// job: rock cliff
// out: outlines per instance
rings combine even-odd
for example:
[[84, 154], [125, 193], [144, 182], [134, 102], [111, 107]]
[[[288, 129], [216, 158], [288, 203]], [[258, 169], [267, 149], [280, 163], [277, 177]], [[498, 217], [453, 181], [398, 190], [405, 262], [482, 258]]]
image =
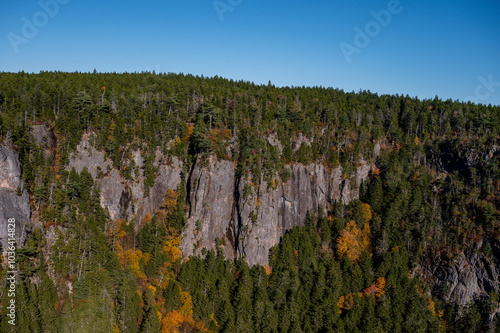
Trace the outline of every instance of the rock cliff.
[[21, 178], [21, 165], [19, 161], [18, 154], [13, 150], [5, 146], [0, 146], [0, 239], [2, 248], [6, 249], [8, 237], [7, 223], [9, 219], [15, 219], [15, 238], [18, 247], [24, 246], [31, 228], [31, 213], [28, 193]]
[[[206, 250], [221, 249], [227, 259], [243, 257], [251, 265], [268, 263], [269, 250], [279, 243], [284, 234], [293, 227], [303, 225], [309, 212], [317, 214], [319, 209], [326, 213], [332, 210], [335, 203], [340, 201], [346, 205], [360, 197], [359, 187], [368, 177], [374, 165], [361, 159], [350, 175], [346, 175], [342, 167], [329, 170], [321, 163], [303, 164], [295, 163], [285, 166], [287, 177], [283, 179], [277, 172], [271, 180], [262, 178], [257, 182], [250, 173], [237, 174], [234, 162], [211, 157], [205, 158], [198, 157], [192, 166], [186, 180], [187, 198], [189, 209], [187, 222], [181, 236], [181, 248], [183, 256], [200, 255]], [[124, 164], [134, 166], [131, 179], [125, 179], [120, 171], [114, 168], [104, 152], [96, 150], [91, 144], [92, 138], [85, 135], [70, 159], [67, 169], [75, 168], [79, 173], [85, 168], [90, 172], [100, 189], [102, 206], [108, 209], [111, 219], [123, 219], [135, 222], [137, 229], [145, 215], [153, 214], [161, 208], [168, 190], [178, 188], [182, 180], [183, 163], [175, 157], [166, 158], [160, 150], [155, 151], [154, 167], [156, 171], [154, 184], [145, 195], [144, 157], [139, 150], [131, 151]], [[413, 274], [422, 278], [430, 285], [433, 293], [460, 305], [465, 305], [494, 291], [500, 292], [500, 271], [499, 267], [500, 247], [498, 243], [494, 248], [493, 258], [488, 258], [478, 251], [466, 251], [450, 262], [439, 259], [423, 262], [414, 269]], [[6, 237], [5, 221], [9, 217], [15, 217], [20, 226], [16, 231], [16, 237], [21, 243], [25, 242], [30, 218], [30, 211], [28, 195], [20, 178], [21, 170], [16, 153], [5, 147], [0, 148], [0, 196], [2, 225], [0, 235], [4, 245]], [[34, 131], [37, 141], [52, 148], [55, 138], [49, 139], [51, 133], [45, 128], [39, 128]], [[377, 142], [374, 151], [375, 158], [379, 155], [381, 147]], [[279, 147], [281, 143], [275, 138], [270, 136], [269, 141]], [[20, 197], [16, 194], [18, 185], [21, 192]]]
[[195, 164], [189, 179], [188, 194], [190, 198], [190, 211], [187, 223], [181, 239], [181, 248], [184, 256], [188, 256], [192, 254], [199, 254], [203, 248], [210, 249], [216, 249], [216, 238], [220, 240], [225, 256], [229, 258], [234, 258], [235, 254], [235, 241], [233, 217], [234, 196], [235, 184], [235, 169], [233, 163], [228, 161], [219, 161], [213, 157], [209, 157], [208, 161], [202, 162], [198, 159]]
[[144, 189], [144, 178], [142, 170], [143, 160], [140, 150], [132, 151], [131, 156], [138, 171], [134, 176], [132, 180], [124, 178], [118, 170], [112, 167], [112, 161], [106, 157], [105, 153], [97, 150], [91, 145], [91, 136], [84, 135], [83, 139], [72, 154], [67, 168], [69, 171], [73, 168], [78, 172], [82, 172], [86, 168], [99, 186], [101, 197], [101, 205], [109, 211], [110, 218], [114, 220], [122, 218], [128, 221], [134, 220], [137, 227], [148, 213], [153, 214], [160, 208], [168, 189], [177, 189], [181, 179], [182, 164], [176, 157], [167, 162], [160, 150], [155, 153], [156, 158], [154, 166], [158, 169], [154, 183], [147, 196]]
[[440, 295], [444, 300], [453, 302], [462, 306], [466, 306], [473, 301], [486, 297], [493, 291], [500, 293], [500, 244], [495, 244], [493, 248], [493, 255], [489, 258], [477, 251], [468, 250], [461, 253], [450, 261], [442, 260], [440, 257], [429, 259], [416, 267], [413, 274], [422, 277], [430, 286], [434, 295]]
[[[345, 204], [359, 197], [359, 186], [353, 187], [350, 180], [343, 180], [342, 167], [329, 171], [321, 164], [292, 164], [287, 167], [291, 178], [284, 181], [277, 175], [271, 183], [262, 178], [259, 185], [253, 184], [251, 176], [247, 175], [235, 178], [234, 165], [228, 161], [218, 161], [211, 156], [206, 162], [197, 161], [189, 181], [191, 205], [190, 215], [182, 237], [181, 248], [184, 255], [199, 254], [205, 248], [209, 250], [216, 248], [217, 238], [227, 258], [244, 257], [250, 265], [267, 264], [269, 249], [279, 243], [281, 237], [294, 226], [302, 226], [309, 211], [317, 213], [320, 208], [326, 213], [340, 198]], [[352, 182], [361, 184], [368, 177], [370, 166], [363, 163], [355, 172]]]

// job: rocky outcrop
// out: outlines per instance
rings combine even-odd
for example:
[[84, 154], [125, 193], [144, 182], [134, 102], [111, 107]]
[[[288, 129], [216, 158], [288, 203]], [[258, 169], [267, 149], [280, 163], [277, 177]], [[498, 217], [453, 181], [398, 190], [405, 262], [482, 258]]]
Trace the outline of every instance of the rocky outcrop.
[[[359, 197], [359, 189], [350, 187], [350, 180], [344, 180], [341, 167], [329, 171], [321, 164], [312, 164], [308, 165], [294, 164], [287, 166], [290, 176], [285, 182], [278, 175], [271, 181], [260, 179], [259, 185], [252, 183], [252, 176], [247, 174], [235, 180], [233, 163], [226, 161], [219, 161], [212, 157], [204, 162], [197, 161], [189, 181], [191, 192], [191, 212], [182, 238], [181, 247], [184, 255], [199, 254], [203, 248], [210, 250], [216, 248], [216, 239], [221, 240], [221, 246], [227, 258], [244, 257], [249, 264], [267, 264], [269, 249], [279, 243], [282, 236], [293, 227], [303, 225], [309, 212], [317, 214], [320, 208], [325, 213], [331, 211], [335, 202], [341, 199], [346, 203]], [[370, 166], [362, 164], [353, 176], [352, 183], [360, 183], [368, 177]], [[349, 191], [342, 190], [341, 186], [349, 188]]]
[[174, 157], [167, 161], [159, 151], [156, 154], [157, 159], [155, 165], [158, 169], [154, 185], [149, 191], [149, 196], [144, 196], [143, 182], [131, 182], [128, 185], [131, 190], [131, 202], [128, 206], [127, 211], [128, 216], [135, 216], [137, 222], [140, 222], [147, 213], [153, 214], [160, 209], [165, 199], [165, 196], [168, 190], [176, 190], [181, 182], [182, 162], [175, 157]]
[[442, 297], [445, 301], [450, 301], [462, 306], [465, 306], [476, 300], [486, 297], [493, 291], [500, 293], [500, 245], [496, 244], [491, 258], [485, 257], [482, 253], [475, 251], [466, 251], [461, 253], [450, 261], [445, 261], [438, 257], [427, 261], [415, 268], [413, 274], [423, 278], [430, 286], [433, 294]]
[[[363, 160], [348, 178], [341, 167], [328, 171], [323, 164], [313, 163], [308, 165], [294, 164], [286, 166], [288, 177], [283, 180], [277, 173], [272, 180], [261, 179], [254, 184], [250, 173], [236, 178], [235, 166], [232, 162], [211, 157], [203, 159], [199, 157], [193, 167], [186, 184], [190, 207], [188, 219], [181, 238], [181, 249], [184, 256], [202, 253], [203, 249], [211, 250], [219, 247], [227, 258], [244, 257], [250, 265], [267, 263], [269, 249], [279, 243], [282, 236], [293, 227], [303, 225], [309, 212], [317, 214], [320, 208], [325, 214], [332, 210], [335, 203], [340, 200], [345, 204], [359, 198], [359, 187], [363, 181], [367, 179], [372, 166]], [[119, 171], [113, 168], [111, 162], [103, 152], [98, 151], [90, 144], [91, 138], [86, 134], [70, 159], [69, 167], [79, 172], [86, 168], [96, 180], [100, 188], [102, 206], [108, 209], [111, 219], [135, 220], [137, 228], [148, 213], [152, 215], [161, 208], [168, 190], [177, 188], [181, 181], [182, 163], [174, 157], [167, 160], [160, 150], [156, 151], [154, 165], [157, 171], [154, 185], [149, 189], [149, 193], [145, 195], [143, 170], [144, 161], [140, 151], [136, 150], [129, 153], [129, 157], [124, 161], [124, 165], [131, 166], [131, 179], [125, 179]], [[300, 137], [301, 144], [309, 144], [304, 138]], [[269, 138], [275, 145], [280, 143], [274, 138]]]
[[199, 159], [197, 161], [190, 176], [189, 182], [190, 210], [189, 217], [181, 239], [181, 249], [185, 257], [194, 254], [199, 254], [203, 248], [210, 249], [215, 249], [217, 237], [220, 241], [224, 254], [227, 258], [234, 258], [234, 245], [235, 239], [232, 227], [235, 183], [235, 168], [233, 163], [225, 160], [219, 161], [214, 157], [210, 157], [208, 160], [203, 162]]
[[259, 186], [253, 186], [248, 179], [242, 178], [239, 182], [239, 196], [237, 213], [238, 255], [244, 257], [250, 265], [259, 264], [267, 264], [269, 249], [279, 243], [282, 236], [289, 230], [295, 226], [303, 226], [308, 213], [318, 214], [318, 209], [322, 209], [325, 214], [331, 210], [335, 202], [341, 199], [342, 171], [340, 167], [329, 172], [322, 164], [313, 164], [307, 165], [293, 164], [286, 167], [290, 170], [291, 177], [285, 182], [278, 177], [271, 184], [262, 179]]
[[99, 182], [100, 188], [100, 192], [101, 206], [107, 208], [111, 219], [115, 220], [124, 217], [128, 202], [130, 201], [130, 194], [117, 169], [113, 169]]
[[115, 220], [121, 218], [130, 221], [134, 220], [138, 228], [141, 221], [149, 212], [152, 216], [160, 208], [169, 189], [176, 190], [181, 180], [182, 163], [175, 157], [167, 161], [160, 151], [156, 151], [154, 166], [158, 169], [154, 184], [146, 195], [144, 188], [144, 179], [142, 168], [144, 162], [140, 151], [136, 150], [131, 152], [130, 162], [136, 167], [132, 179], [125, 179], [117, 169], [113, 168], [111, 160], [106, 157], [105, 153], [97, 150], [91, 145], [91, 137], [85, 134], [76, 150], [70, 157], [68, 170], [74, 168], [77, 173], [87, 169], [99, 186], [102, 206], [108, 209], [111, 219]]
[[85, 167], [90, 174], [91, 174], [94, 180], [97, 178], [99, 170], [103, 172], [103, 173], [107, 172], [108, 168], [111, 169], [112, 165], [111, 160], [107, 159], [104, 152], [96, 150], [90, 143], [91, 139], [89, 135], [85, 134], [82, 139], [82, 140], [77, 146], [75, 151], [71, 154], [68, 167], [68, 171], [74, 168], [76, 172], [81, 173]]
[[32, 134], [34, 139], [36, 143], [44, 147], [52, 149], [56, 147], [57, 140], [55, 135], [52, 129], [46, 125], [33, 125], [32, 130]]
[[3, 250], [7, 247], [8, 233], [8, 223], [9, 219], [15, 219], [15, 238], [18, 247], [23, 246], [26, 242], [31, 225], [31, 213], [28, 193], [21, 178], [21, 166], [18, 158], [18, 154], [11, 149], [5, 146], [0, 146], [0, 239]]

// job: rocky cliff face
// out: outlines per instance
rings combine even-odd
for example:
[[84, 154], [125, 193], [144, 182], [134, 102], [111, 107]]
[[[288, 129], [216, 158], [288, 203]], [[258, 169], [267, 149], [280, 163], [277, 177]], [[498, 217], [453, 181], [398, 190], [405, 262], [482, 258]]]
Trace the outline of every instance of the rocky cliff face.
[[28, 193], [21, 178], [21, 166], [16, 152], [5, 146], [0, 146], [0, 239], [2, 247], [5, 249], [7, 245], [8, 235], [7, 225], [8, 219], [15, 218], [15, 237], [18, 247], [24, 246], [31, 227], [31, 220], [30, 222], [31, 213]]
[[216, 239], [219, 239], [226, 258], [234, 258], [235, 254], [235, 241], [233, 217], [234, 196], [235, 184], [235, 168], [232, 162], [226, 161], [219, 161], [213, 157], [209, 157], [208, 161], [204, 162], [197, 160], [190, 176], [189, 187], [189, 194], [191, 204], [189, 218], [181, 239], [181, 249], [184, 256], [188, 256], [192, 254], [199, 254], [203, 248], [210, 249], [216, 249]]
[[500, 293], [500, 244], [495, 244], [493, 248], [493, 255], [490, 259], [483, 254], [476, 251], [466, 251], [461, 253], [450, 262], [442, 260], [441, 258], [433, 258], [416, 267], [413, 274], [422, 277], [430, 286], [434, 295], [439, 295], [448, 301], [464, 306], [475, 300], [486, 297], [493, 291]]
[[[251, 265], [268, 263], [269, 250], [280, 242], [281, 237], [290, 229], [304, 224], [308, 212], [318, 213], [318, 208], [327, 214], [338, 200], [345, 204], [359, 198], [359, 187], [368, 177], [373, 165], [361, 159], [352, 174], [346, 178], [341, 166], [329, 171], [320, 163], [287, 165], [289, 177], [283, 180], [277, 173], [270, 182], [262, 178], [255, 184], [251, 174], [236, 175], [235, 163], [210, 156], [207, 160], [198, 158], [192, 167], [186, 183], [187, 195], [190, 206], [188, 219], [181, 237], [181, 249], [184, 257], [201, 254], [203, 249], [212, 250], [219, 246], [227, 259], [242, 257]], [[144, 161], [140, 150], [131, 151], [125, 164], [135, 166], [130, 179], [125, 179], [103, 152], [96, 150], [91, 143], [93, 139], [86, 134], [71, 157], [67, 169], [73, 168], [79, 173], [86, 167], [99, 187], [101, 195], [101, 205], [108, 209], [111, 219], [123, 218], [129, 221], [134, 220], [137, 228], [145, 215], [153, 214], [161, 208], [168, 190], [177, 189], [181, 182], [182, 162], [175, 158], [166, 159], [160, 151], [156, 151], [154, 165], [157, 171], [154, 183], [146, 196], [143, 171]], [[477, 251], [466, 251], [450, 262], [436, 258], [417, 266], [413, 274], [426, 280], [434, 294], [461, 305], [465, 305], [494, 291], [500, 293], [500, 243], [493, 247], [493, 255], [490, 259]], [[0, 146], [0, 242], [6, 247], [8, 218], [16, 219], [16, 240], [21, 246], [25, 243], [31, 226], [29, 197], [21, 178], [21, 166], [16, 152], [5, 146]], [[33, 136], [38, 143], [46, 148], [46, 154], [50, 154], [57, 144], [55, 137], [48, 127], [38, 126], [33, 129]], [[52, 229], [46, 233], [48, 241], [51, 245], [56, 238]], [[281, 143], [275, 138], [270, 136], [269, 141], [281, 149]], [[381, 146], [376, 143], [374, 155], [378, 156]]]
[[337, 200], [347, 203], [359, 197], [359, 187], [350, 183], [360, 183], [368, 177], [370, 166], [363, 162], [355, 173], [352, 180], [343, 180], [342, 167], [328, 172], [322, 164], [312, 164], [308, 165], [294, 164], [287, 166], [290, 172], [290, 179], [283, 181], [278, 176], [270, 183], [261, 178], [260, 185], [253, 184], [249, 175], [235, 179], [234, 165], [227, 161], [218, 161], [212, 157], [202, 164], [198, 161], [194, 168], [190, 179], [191, 197], [191, 212], [182, 238], [181, 247], [184, 255], [199, 254], [203, 248], [210, 250], [216, 248], [216, 239], [220, 240], [226, 258], [244, 257], [250, 265], [267, 264], [269, 249], [278, 243], [285, 232], [295, 226], [302, 226], [309, 211], [317, 213], [320, 208], [326, 213]]
[[154, 184], [146, 196], [144, 188], [144, 178], [142, 170], [143, 160], [140, 151], [132, 151], [131, 156], [137, 168], [137, 174], [133, 174], [133, 180], [124, 179], [118, 170], [112, 167], [112, 163], [103, 152], [96, 150], [91, 144], [91, 137], [85, 135], [70, 158], [68, 169], [74, 168], [76, 172], [81, 172], [85, 168], [87, 169], [99, 186], [101, 194], [101, 205], [109, 210], [110, 218], [114, 220], [122, 218], [128, 221], [134, 220], [137, 227], [145, 215], [154, 213], [160, 209], [168, 189], [177, 189], [181, 179], [182, 164], [176, 157], [167, 162], [162, 153], [157, 151], [154, 165], [158, 170]]

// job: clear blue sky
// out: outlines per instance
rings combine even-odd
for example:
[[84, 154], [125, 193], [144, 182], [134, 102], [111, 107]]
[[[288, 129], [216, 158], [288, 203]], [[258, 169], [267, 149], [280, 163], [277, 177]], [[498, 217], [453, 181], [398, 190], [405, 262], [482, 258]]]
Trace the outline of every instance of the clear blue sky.
[[[45, 70], [117, 72], [138, 72], [145, 71], [170, 72], [241, 79], [266, 84], [270, 79], [274, 85], [315, 86], [329, 86], [349, 91], [362, 89], [380, 93], [401, 94], [433, 99], [436, 94], [443, 99], [473, 100], [488, 104], [500, 104], [500, 1], [437, 1], [423, 0], [379, 1], [344, 0], [144, 0], [71, 0], [14, 1], [0, 0], [0, 71], [18, 71], [37, 72]], [[383, 25], [377, 22], [370, 12], [378, 12], [392, 8], [388, 25], [386, 16], [381, 17]], [[357, 27], [365, 35], [367, 27], [369, 42], [361, 37], [355, 40]], [[58, 1], [57, 12], [53, 5], [44, 10], [40, 3], [49, 4]], [[345, 56], [346, 47], [353, 52]], [[39, 31], [29, 30], [31, 24]], [[220, 5], [219, 13], [214, 4]]]

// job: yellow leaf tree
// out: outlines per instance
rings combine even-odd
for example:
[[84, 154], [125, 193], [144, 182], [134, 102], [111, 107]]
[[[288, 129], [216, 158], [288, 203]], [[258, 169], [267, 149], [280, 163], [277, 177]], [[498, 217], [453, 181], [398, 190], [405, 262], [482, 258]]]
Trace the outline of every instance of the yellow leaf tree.
[[340, 257], [346, 256], [352, 261], [357, 261], [360, 257], [362, 252], [365, 250], [369, 251], [370, 247], [370, 230], [369, 223], [365, 221], [365, 224], [362, 230], [359, 230], [357, 226], [355, 221], [351, 220], [347, 225], [344, 230], [342, 230], [341, 234], [337, 241], [337, 252]]

